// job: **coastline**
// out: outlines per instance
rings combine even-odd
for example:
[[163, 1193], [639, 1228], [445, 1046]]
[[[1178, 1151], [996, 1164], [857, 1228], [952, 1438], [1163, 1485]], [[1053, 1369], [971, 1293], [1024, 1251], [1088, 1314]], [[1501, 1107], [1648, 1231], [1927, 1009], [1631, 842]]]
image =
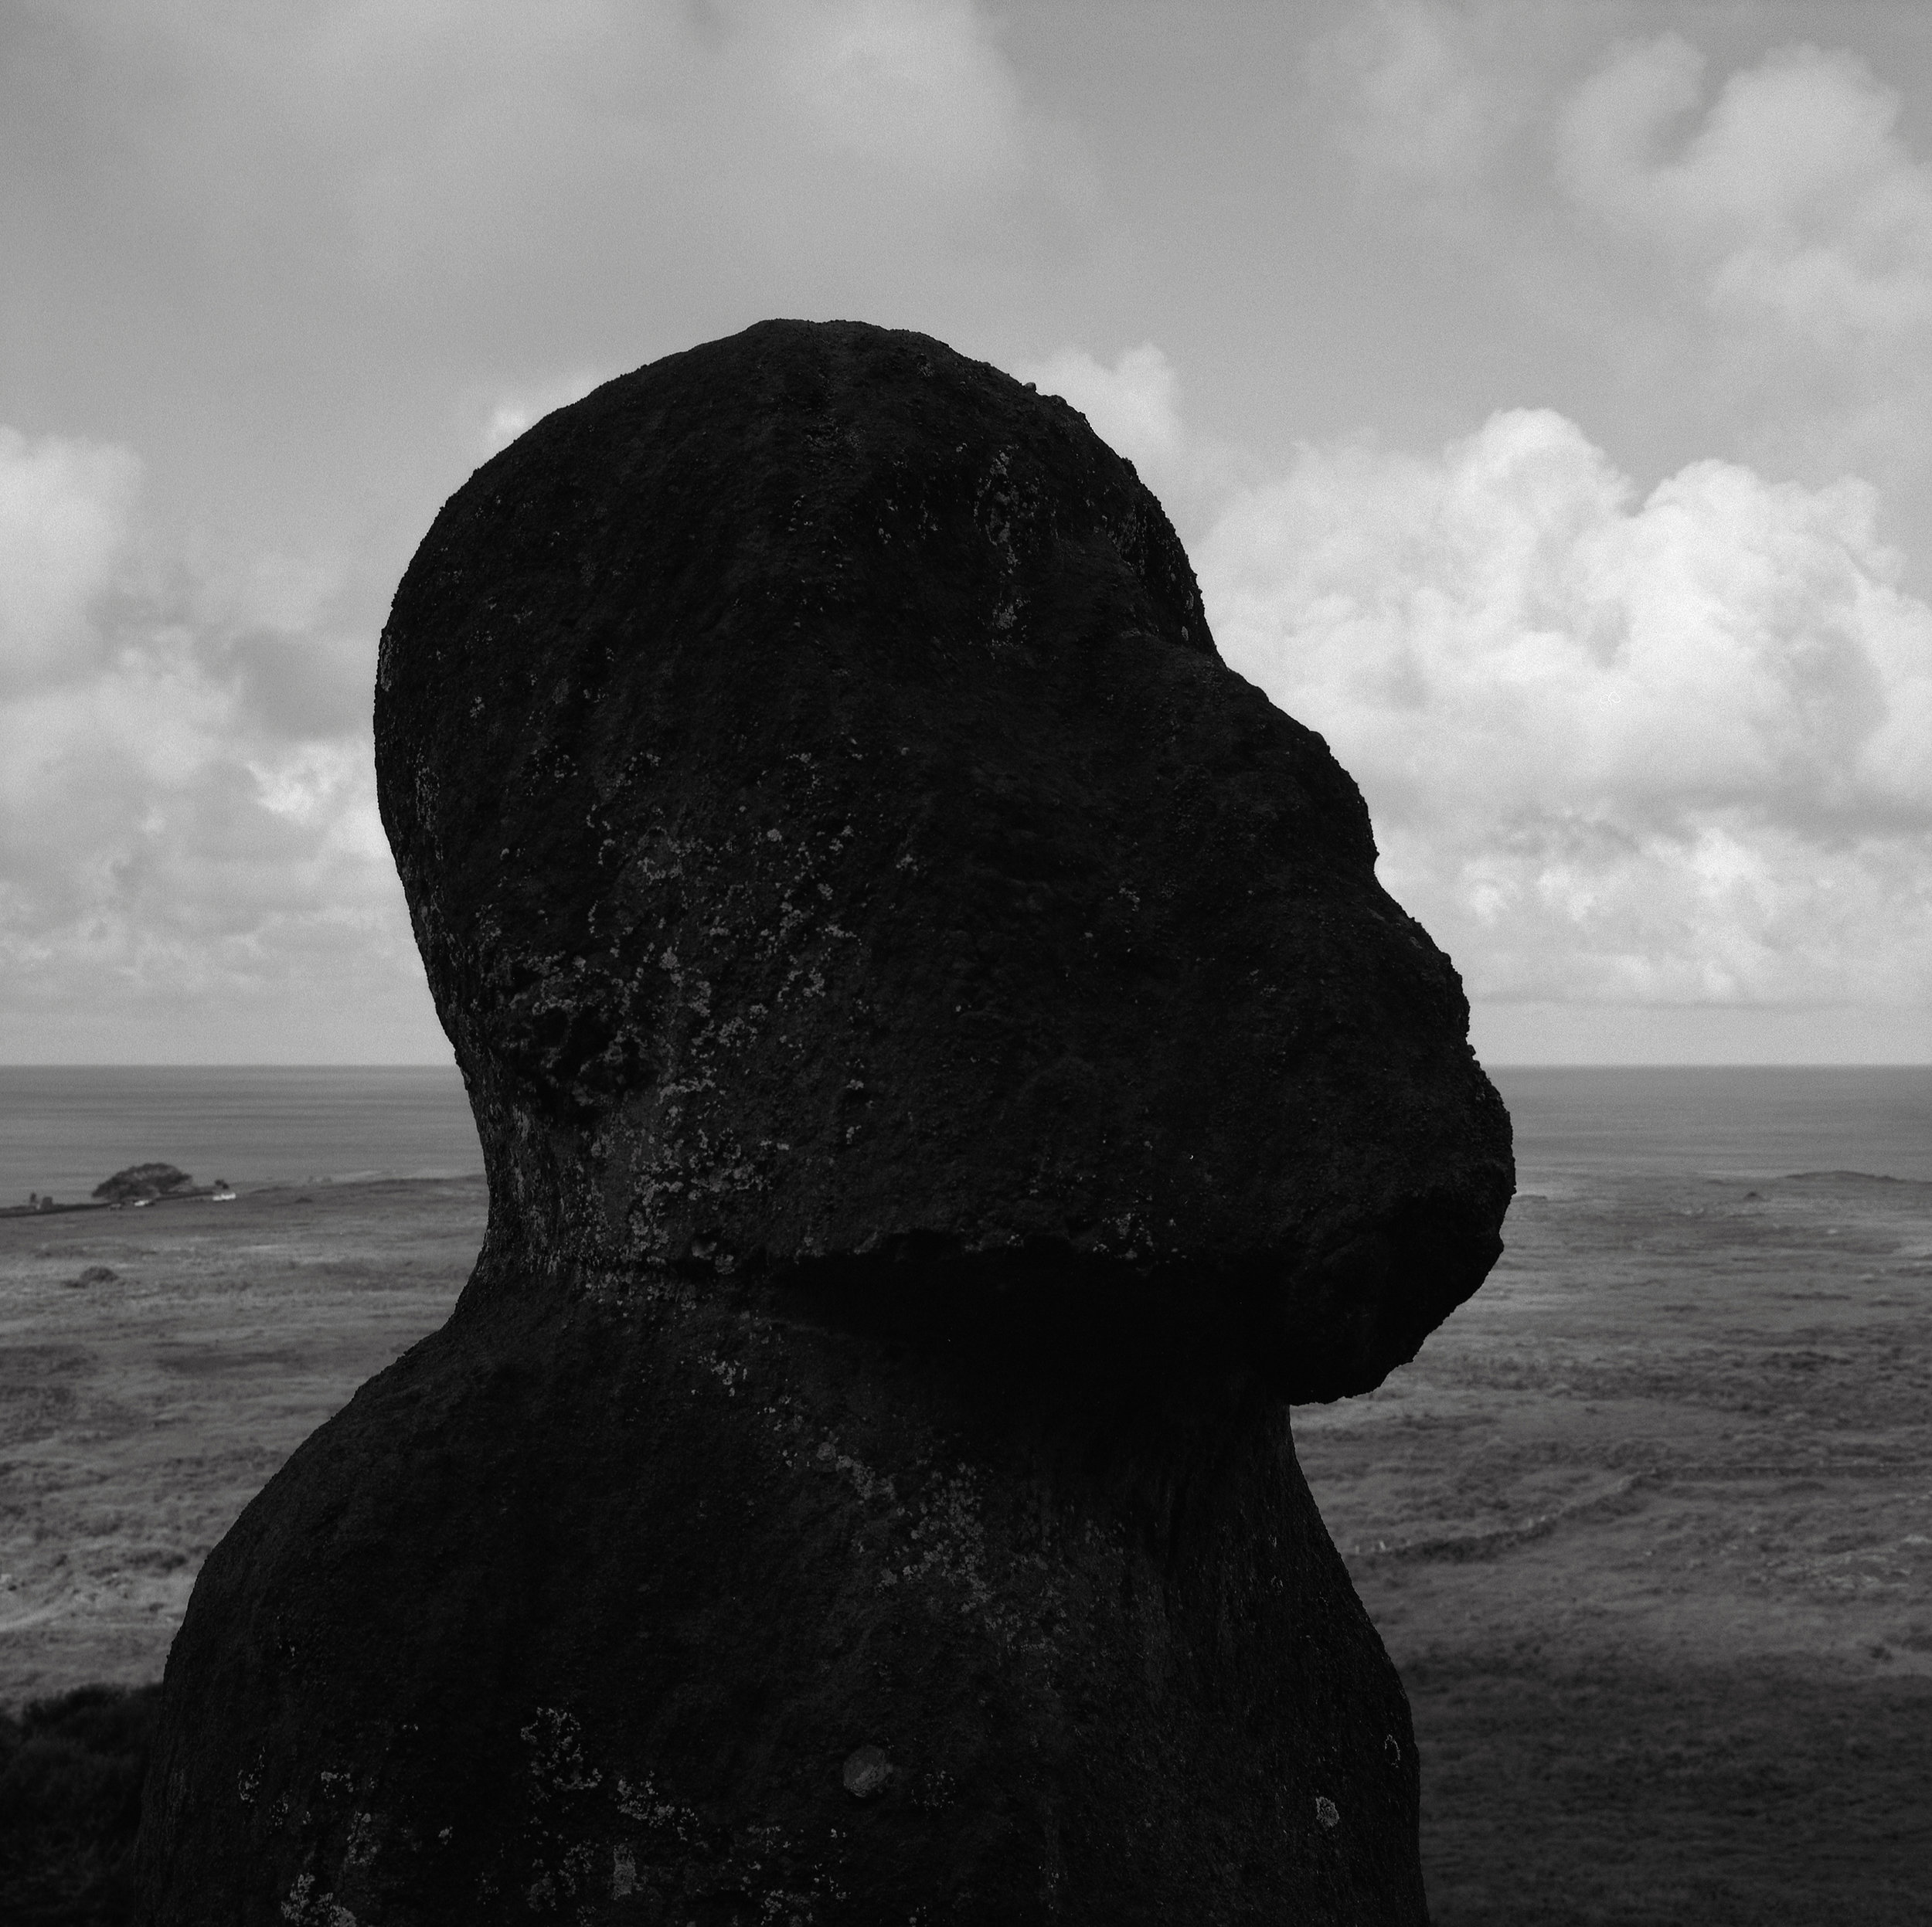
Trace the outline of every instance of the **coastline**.
[[0, 1218], [36, 1218], [86, 1212], [146, 1208], [158, 1205], [177, 1205], [191, 1201], [212, 1202], [236, 1201], [240, 1194], [232, 1189], [221, 1191], [211, 1185], [188, 1187], [139, 1199], [106, 1200], [90, 1198], [65, 1204], [52, 1200], [22, 1205], [0, 1206]]

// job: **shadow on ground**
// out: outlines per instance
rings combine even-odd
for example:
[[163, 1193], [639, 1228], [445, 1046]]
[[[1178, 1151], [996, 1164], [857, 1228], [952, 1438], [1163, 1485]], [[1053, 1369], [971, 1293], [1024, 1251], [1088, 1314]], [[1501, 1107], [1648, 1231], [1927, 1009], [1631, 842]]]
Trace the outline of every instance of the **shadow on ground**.
[[117, 1927], [133, 1917], [133, 1851], [138, 1825], [141, 1791], [160, 1693], [158, 1684], [131, 1689], [91, 1685], [29, 1704], [17, 1718], [0, 1715], [0, 1919], [12, 1927]]
[[1423, 1857], [1435, 1927], [1922, 1927], [1932, 1916], [1924, 1875], [1932, 1862], [1932, 1680], [1856, 1681], [1784, 1665], [1554, 1667], [1536, 1660], [1462, 1656], [1414, 1664], [1406, 1670], [1423, 1769]]

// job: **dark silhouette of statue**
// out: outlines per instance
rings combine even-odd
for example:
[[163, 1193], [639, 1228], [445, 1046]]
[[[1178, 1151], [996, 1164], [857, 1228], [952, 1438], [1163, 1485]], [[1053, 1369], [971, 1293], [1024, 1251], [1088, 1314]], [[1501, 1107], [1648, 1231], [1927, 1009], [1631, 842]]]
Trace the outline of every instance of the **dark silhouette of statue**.
[[1378, 885], [1365, 807], [1323, 743], [1220, 661], [1186, 558], [1156, 500], [1072, 409], [923, 337], [851, 324], [771, 323], [645, 367], [546, 419], [477, 473], [441, 511], [401, 584], [382, 644], [376, 718], [381, 803], [433, 991], [468, 1083], [489, 1169], [488, 1235], [456, 1312], [304, 1445], [208, 1561], [169, 1662], [141, 1844], [145, 1918], [158, 1922], [1089, 1923], [1423, 1922], [1417, 1760], [1403, 1693], [1300, 1477], [1289, 1406], [1372, 1388], [1486, 1275], [1513, 1181], [1508, 1118], [1468, 1049], [1466, 1006], [1451, 964]]

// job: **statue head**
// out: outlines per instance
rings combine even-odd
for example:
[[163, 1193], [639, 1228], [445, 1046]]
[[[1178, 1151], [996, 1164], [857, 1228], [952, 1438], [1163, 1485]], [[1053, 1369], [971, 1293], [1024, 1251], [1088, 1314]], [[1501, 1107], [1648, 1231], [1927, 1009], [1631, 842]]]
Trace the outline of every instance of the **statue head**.
[[1507, 1116], [1468, 1048], [1466, 1005], [1451, 964], [1379, 885], [1366, 808], [1323, 742], [1220, 661], [1187, 558], [1158, 502], [1073, 408], [920, 335], [846, 323], [771, 322], [641, 369], [549, 416], [478, 471], [441, 511], [400, 585], [381, 647], [376, 724], [381, 804], [437, 1008], [469, 1086], [491, 1174], [493, 1242], [520, 1255], [525, 1290], [843, 1277], [887, 1295], [1078, 1284], [1100, 1308], [1154, 1298], [1218, 1320], [1284, 1396], [1328, 1398], [1376, 1384], [1488, 1272], [1512, 1182]]

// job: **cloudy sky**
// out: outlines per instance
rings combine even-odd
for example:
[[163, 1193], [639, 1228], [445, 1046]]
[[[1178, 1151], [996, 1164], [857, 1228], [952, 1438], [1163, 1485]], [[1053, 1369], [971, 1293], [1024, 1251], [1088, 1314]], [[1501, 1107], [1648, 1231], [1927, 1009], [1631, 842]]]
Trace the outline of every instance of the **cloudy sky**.
[[851, 316], [923, 329], [1069, 396], [1160, 491], [1192, 553], [1223, 655], [1332, 743], [1369, 800], [1386, 884], [1455, 958], [1492, 1062], [1932, 1060], [1932, 9], [1902, 5], [1304, 4], [1202, 0], [5, 0], [0, 40], [0, 1062], [447, 1061], [375, 811], [368, 719], [376, 640], [396, 579], [439, 504], [494, 447], [600, 379], [769, 315]]

